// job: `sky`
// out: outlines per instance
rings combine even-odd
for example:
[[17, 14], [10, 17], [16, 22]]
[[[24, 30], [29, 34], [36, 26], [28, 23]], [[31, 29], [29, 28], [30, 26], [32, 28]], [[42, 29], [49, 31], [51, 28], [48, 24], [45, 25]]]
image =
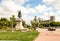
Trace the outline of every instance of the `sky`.
[[15, 15], [17, 19], [18, 11], [21, 10], [22, 15], [22, 19], [26, 21], [26, 23], [29, 23], [32, 19], [33, 21], [34, 16], [36, 16], [42, 19], [43, 20], [48, 20], [50, 16], [55, 16], [55, 21], [60, 21], [60, 0], [0, 0], [0, 18], [3, 17], [9, 18], [10, 17], [13, 15]]

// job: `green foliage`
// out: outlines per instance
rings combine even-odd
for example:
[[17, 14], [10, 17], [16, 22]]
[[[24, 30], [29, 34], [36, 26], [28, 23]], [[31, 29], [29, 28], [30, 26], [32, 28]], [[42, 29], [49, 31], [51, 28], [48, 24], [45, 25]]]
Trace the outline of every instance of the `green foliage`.
[[14, 15], [13, 14], [11, 18], [10, 16], [11, 24], [12, 28], [15, 28], [16, 24], [16, 19]]
[[31, 25], [26, 24], [26, 23], [23, 19], [22, 22], [22, 26], [23, 24], [24, 28], [27, 28]]
[[45, 27], [49, 27], [50, 26], [50, 22], [42, 22], [41, 25]]
[[24, 20], [22, 20], [22, 24], [25, 28], [26, 26], [26, 24]]
[[43, 24], [42, 26], [40, 22], [38, 25], [39, 28], [44, 28]]
[[1, 29], [7, 26], [8, 22], [8, 19], [4, 18], [1, 18], [0, 21], [0, 29]]
[[52, 22], [42, 22], [40, 18], [37, 19], [36, 15], [34, 19], [34, 20], [31, 21], [31, 25], [35, 30], [36, 28], [35, 27], [43, 28], [46, 27], [51, 27], [49, 26], [53, 27], [60, 26], [60, 22], [50, 21]]
[[14, 22], [16, 21], [16, 19], [14, 15], [13, 14], [11, 18], [10, 16], [10, 20]]
[[41, 25], [43, 25], [45, 27], [49, 27], [49, 26], [53, 27], [60, 26], [60, 22], [42, 22]]
[[37, 17], [35, 16], [33, 21], [31, 21], [31, 26], [32, 26], [35, 31], [37, 26], [38, 28], [38, 24]]
[[35, 23], [37, 21], [37, 17], [35, 15], [34, 19]]
[[50, 26], [60, 26], [60, 22], [50, 22]]
[[11, 27], [12, 21], [13, 23], [13, 27], [15, 27], [16, 23], [16, 19], [14, 15], [13, 14], [11, 18], [10, 16], [11, 21], [6, 18], [1, 18], [0, 21], [0, 29], [7, 29], [7, 27]]

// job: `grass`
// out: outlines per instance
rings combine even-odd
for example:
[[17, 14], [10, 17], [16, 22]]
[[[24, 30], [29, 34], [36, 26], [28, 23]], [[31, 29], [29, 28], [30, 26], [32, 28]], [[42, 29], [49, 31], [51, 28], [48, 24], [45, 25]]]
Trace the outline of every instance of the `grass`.
[[13, 40], [16, 41], [14, 40], [19, 41], [32, 41], [37, 37], [39, 33], [37, 31], [33, 31], [31, 32], [0, 32], [0, 40], [4, 40], [9, 41], [7, 40], [11, 41]]

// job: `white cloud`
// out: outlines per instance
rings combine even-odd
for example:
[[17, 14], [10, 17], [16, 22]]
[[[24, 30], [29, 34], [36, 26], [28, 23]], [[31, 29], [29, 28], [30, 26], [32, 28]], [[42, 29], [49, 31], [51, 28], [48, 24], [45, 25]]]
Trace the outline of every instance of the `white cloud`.
[[2, 10], [0, 12], [1, 15], [4, 15], [9, 17], [10, 16], [14, 14], [15, 13], [16, 15], [16, 9], [17, 11], [20, 7], [17, 5], [12, 1], [3, 1], [0, 6]]
[[23, 6], [19, 5], [13, 1], [10, 0], [10, 1], [5, 0], [4, 2], [3, 0], [0, 6], [0, 13], [1, 13], [5, 12], [3, 13], [7, 15], [10, 14], [10, 16], [13, 15], [17, 15], [18, 10], [22, 10], [22, 14], [26, 14], [29, 13], [27, 8], [26, 8]]
[[41, 17], [40, 15], [40, 19], [43, 21], [44, 20], [49, 20], [50, 18], [51, 17], [42, 15]]
[[[59, 10], [55, 12], [49, 12], [49, 16], [53, 16], [51, 15], [55, 16], [56, 20], [55, 18], [55, 21], [60, 21], [60, 0], [43, 0], [44, 3], [45, 1], [45, 3], [54, 5], [55, 9]], [[52, 10], [54, 8], [48, 8], [47, 11], [48, 9]]]
[[[52, 7], [48, 7], [46, 5], [37, 5], [35, 8], [31, 8], [30, 5], [27, 5], [27, 7], [24, 7], [25, 6], [19, 5], [20, 3], [22, 1], [22, 3], [21, 4], [24, 4], [25, 3], [25, 1], [28, 2], [28, 0], [26, 1], [26, 0], [20, 0], [20, 1], [19, 0], [18, 1], [16, 0], [14, 1], [14, 0], [4, 0], [4, 1], [2, 1], [1, 5], [0, 5], [0, 17], [10, 17], [11, 15], [15, 15], [16, 17], [16, 18], [18, 13], [17, 12], [18, 10], [21, 10], [22, 13], [22, 17], [28, 23], [30, 20], [32, 20], [34, 17], [28, 16], [27, 14], [38, 14], [38, 13], [43, 12], [43, 15], [42, 16], [39, 16], [44, 19], [46, 20], [46, 19], [49, 19], [49, 17], [50, 15], [53, 15], [57, 17], [56, 15], [58, 14], [53, 12], [49, 12], [49, 13], [47, 12], [48, 10], [53, 10], [53, 8]], [[58, 18], [56, 18], [58, 20]], [[19, 2], [18, 2], [19, 1]], [[18, 3], [17, 3], [18, 2]], [[19, 3], [19, 4], [18, 3]], [[60, 12], [59, 13], [60, 13]]]
[[27, 24], [30, 24], [30, 21], [34, 19], [34, 17], [29, 16], [25, 14], [25, 15], [22, 16], [23, 20], [25, 20]]
[[26, 15], [32, 13], [36, 13], [35, 9], [34, 8], [30, 8], [29, 6], [29, 8], [25, 8], [24, 6], [19, 5], [13, 1], [11, 0], [5, 0], [3, 1], [2, 2], [0, 6], [0, 17], [4, 17], [8, 18], [12, 16], [10, 15], [15, 15], [17, 18], [17, 14], [19, 13], [16, 13], [20, 10], [21, 10], [22, 16], [22, 18], [26, 21], [31, 21], [29, 20], [33, 19]]
[[27, 4], [26, 7], [29, 8], [31, 7], [31, 4]]
[[38, 12], [34, 9], [36, 8], [30, 8], [28, 9], [30, 13], [36, 13]]
[[55, 8], [60, 10], [60, 0], [43, 0], [43, 2], [52, 4], [56, 7]]
[[42, 16], [40, 17], [44, 20], [49, 20], [50, 18], [50, 16], [54, 16], [54, 13], [53, 12], [47, 13], [49, 12], [44, 12]]
[[35, 7], [36, 11], [39, 12], [44, 12], [46, 9], [46, 5], [39, 5]]
[[50, 14], [48, 12], [44, 12], [44, 16], [48, 16]]
[[60, 23], [60, 17], [59, 16], [57, 17], [56, 15], [55, 20], [55, 21], [59, 21]]
[[56, 0], [43, 0], [43, 2], [54, 2]]
[[4, 1], [12, 1], [21, 5], [22, 5], [26, 2], [29, 2], [29, 0], [1, 0]]
[[29, 2], [29, 0], [12, 0], [16, 2], [16, 3], [23, 4], [26, 2]]
[[51, 7], [47, 7], [46, 11], [47, 9], [47, 11], [55, 9]]
[[49, 16], [56, 16], [56, 13], [53, 12], [49, 12]]

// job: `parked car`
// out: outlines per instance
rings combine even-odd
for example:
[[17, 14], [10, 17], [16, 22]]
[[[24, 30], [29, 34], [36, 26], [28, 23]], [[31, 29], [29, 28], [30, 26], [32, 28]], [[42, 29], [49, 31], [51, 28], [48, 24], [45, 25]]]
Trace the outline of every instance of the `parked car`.
[[48, 31], [55, 31], [57, 29], [54, 27], [50, 27], [49, 26]]

